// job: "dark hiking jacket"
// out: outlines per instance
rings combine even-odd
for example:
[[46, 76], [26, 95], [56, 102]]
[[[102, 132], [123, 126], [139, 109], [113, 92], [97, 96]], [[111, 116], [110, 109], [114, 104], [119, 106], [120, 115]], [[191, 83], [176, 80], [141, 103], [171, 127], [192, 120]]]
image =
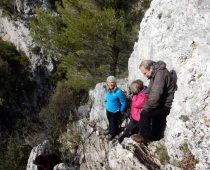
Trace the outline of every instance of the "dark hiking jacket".
[[51, 153], [53, 154], [44, 154], [44, 153], [36, 157], [33, 163], [36, 165], [37, 165], [37, 169], [40, 170], [53, 170], [54, 166], [62, 162], [59, 156], [55, 154]]
[[152, 66], [153, 70], [153, 74], [148, 87], [149, 96], [148, 101], [143, 108], [143, 110], [149, 112], [157, 108], [163, 107], [164, 106], [168, 108], [171, 108], [172, 102], [174, 97], [174, 93], [176, 89], [176, 84], [174, 80], [171, 75], [171, 73], [167, 70], [166, 65], [163, 61], [157, 61], [159, 62], [154, 62]]

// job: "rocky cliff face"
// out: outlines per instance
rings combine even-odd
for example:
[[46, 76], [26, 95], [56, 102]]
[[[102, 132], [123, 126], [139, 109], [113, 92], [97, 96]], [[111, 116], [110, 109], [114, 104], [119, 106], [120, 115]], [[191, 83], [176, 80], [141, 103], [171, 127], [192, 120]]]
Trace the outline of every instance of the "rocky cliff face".
[[[149, 59], [157, 61], [162, 60], [166, 63], [169, 70], [175, 70], [178, 79], [177, 82], [178, 87], [170, 114], [167, 119], [167, 127], [165, 133], [165, 137], [161, 142], [161, 146], [165, 149], [168, 154], [168, 161], [171, 166], [200, 169], [206, 169], [210, 168], [210, 161], [209, 152], [210, 144], [209, 140], [210, 134], [210, 126], [209, 128], [210, 119], [209, 115], [210, 107], [209, 103], [210, 97], [210, 92], [209, 88], [210, 82], [210, 70], [208, 66], [210, 62], [210, 12], [210, 1], [206, 0], [195, 1], [191, 0], [178, 1], [174, 0], [153, 0], [149, 9], [146, 13], [144, 18], [140, 26], [139, 39], [135, 44], [133, 52], [129, 60], [129, 74], [128, 81], [130, 82], [138, 78], [143, 79], [146, 83], [146, 79], [140, 73], [138, 67], [142, 59]], [[104, 128], [106, 125], [106, 121], [103, 102], [103, 90], [102, 84], [95, 87], [99, 90], [95, 95], [92, 109], [90, 113], [90, 119], [92, 122], [95, 118], [95, 123]], [[159, 143], [155, 143], [152, 151], [157, 152]], [[112, 157], [112, 161], [117, 165], [117, 157]], [[168, 169], [166, 165], [161, 168]], [[113, 164], [109, 163], [110, 167]]]
[[210, 119], [209, 115], [210, 109], [210, 92], [209, 88], [210, 82], [210, 67], [208, 67], [210, 60], [210, 12], [210, 1], [206, 0], [198, 0], [200, 1], [187, 0], [179, 1], [175, 0], [153, 0], [150, 8], [146, 13], [144, 18], [140, 26], [139, 39], [135, 45], [134, 50], [129, 60], [129, 81], [139, 78], [143, 79], [137, 67], [142, 59], [151, 59], [156, 61], [161, 60], [165, 61], [169, 70], [174, 69], [178, 77], [178, 89], [175, 96], [172, 108], [167, 120], [167, 127], [165, 135], [165, 142], [170, 158], [171, 163], [178, 164], [185, 159], [190, 159], [189, 155], [194, 156], [197, 161], [196, 169], [210, 169], [210, 157], [209, 152], [210, 144], [209, 140], [210, 134], [210, 126], [209, 128]]
[[40, 51], [36, 54], [34, 54], [32, 49], [35, 48], [36, 48], [36, 44], [33, 41], [30, 35], [29, 31], [28, 26], [24, 25], [26, 24], [25, 21], [20, 21], [22, 20], [15, 21], [11, 20], [6, 17], [4, 17], [0, 16], [0, 38], [5, 41], [8, 41], [14, 44], [18, 51], [22, 52], [28, 57], [31, 64], [31, 69], [34, 70], [39, 66], [43, 64], [43, 62], [48, 60], [48, 64], [46, 66], [49, 71], [53, 70], [53, 66], [50, 60], [45, 57], [41, 51]]
[[44, 8], [51, 8], [51, 5], [47, 2], [49, 1], [41, 0], [32, 1], [26, 0], [15, 0], [14, 3], [14, 10], [17, 10], [17, 13], [26, 19], [16, 18], [14, 21], [11, 17], [2, 15], [2, 9], [0, 9], [0, 38], [4, 40], [4, 41], [8, 41], [14, 44], [18, 51], [22, 52], [28, 57], [31, 64], [31, 69], [34, 71], [36, 68], [44, 63], [46, 64], [46, 67], [50, 72], [53, 68], [53, 66], [50, 59], [49, 59], [43, 54], [42, 50], [40, 50], [35, 53], [34, 54], [33, 49], [37, 48], [37, 47], [32, 38], [30, 35], [29, 26], [27, 21], [30, 17], [30, 16], [34, 14], [34, 11], [37, 6], [41, 6]]
[[[150, 8], [146, 13], [144, 18], [140, 26], [139, 39], [135, 44], [133, 52], [129, 60], [129, 74], [128, 81], [130, 82], [138, 78], [147, 81], [140, 73], [138, 67], [141, 60], [145, 59], [162, 60], [166, 63], [169, 70], [175, 70], [178, 78], [177, 83], [178, 87], [170, 114], [167, 118], [167, 126], [164, 139], [158, 142], [150, 143], [147, 148], [136, 143], [129, 139], [125, 139], [121, 145], [107, 141], [104, 137], [102, 131], [106, 128], [107, 124], [104, 105], [104, 83], [98, 84], [94, 90], [89, 93], [92, 100], [90, 114], [85, 118], [81, 119], [77, 124], [78, 134], [81, 134], [81, 139], [74, 143], [78, 144], [76, 151], [74, 150], [75, 157], [80, 164], [80, 169], [163, 169], [210, 169], [210, 158], [209, 154], [210, 142], [210, 119], [209, 114], [210, 110], [210, 106], [209, 102], [210, 98], [210, 69], [208, 66], [210, 62], [210, 0], [197, 0], [199, 1], [187, 0], [180, 1], [174, 0], [153, 0]], [[60, 138], [63, 145], [62, 150], [72, 152], [72, 133], [70, 130]], [[127, 88], [128, 82], [118, 83], [117, 84]], [[155, 158], [156, 156], [160, 161]]]
[[[90, 116], [90, 122], [95, 122], [96, 124], [97, 125], [104, 129], [106, 129], [108, 124], [108, 121], [106, 116], [105, 103], [105, 93], [106, 83], [100, 83], [96, 85], [95, 89], [91, 90], [90, 89], [89, 95], [92, 102], [92, 106], [89, 114]], [[128, 91], [128, 80], [126, 79], [120, 79], [122, 80], [118, 80], [118, 86], [124, 91]]]
[[33, 97], [29, 99], [30, 98], [24, 97], [26, 98], [24, 102], [26, 106], [30, 107], [30, 112], [34, 113], [40, 110], [39, 104], [40, 106], [47, 101], [45, 100], [50, 96], [48, 96], [52, 91], [52, 85], [49, 84], [48, 80], [49, 72], [53, 70], [53, 65], [50, 58], [43, 54], [43, 52], [34, 42], [30, 35], [29, 26], [29, 19], [33, 16], [35, 7], [40, 6], [47, 8], [51, 6], [47, 2], [49, 1], [39, 0], [34, 1], [22, 0], [13, 0], [14, 6], [14, 13], [10, 15], [4, 11], [0, 8], [0, 38], [4, 41], [11, 42], [16, 47], [17, 51], [24, 55], [28, 58], [30, 63], [27, 69], [30, 73], [28, 77], [33, 83], [35, 88], [33, 93]]
[[30, 15], [34, 13], [34, 9], [38, 6], [40, 6], [44, 8], [50, 8], [53, 6], [46, 0], [33, 0], [35, 1], [27, 0], [15, 0], [14, 3], [14, 5], [16, 9], [18, 12], [23, 14]]

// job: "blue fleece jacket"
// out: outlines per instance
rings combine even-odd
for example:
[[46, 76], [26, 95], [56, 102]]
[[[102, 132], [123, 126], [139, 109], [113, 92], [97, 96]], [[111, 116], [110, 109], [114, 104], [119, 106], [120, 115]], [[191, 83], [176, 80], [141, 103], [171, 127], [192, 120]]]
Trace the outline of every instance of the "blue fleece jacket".
[[108, 110], [110, 112], [115, 113], [119, 111], [123, 112], [125, 109], [127, 101], [126, 100], [125, 96], [123, 92], [120, 88], [117, 87], [115, 91], [107, 91], [106, 94], [106, 98], [105, 102], [106, 106], [106, 110]]

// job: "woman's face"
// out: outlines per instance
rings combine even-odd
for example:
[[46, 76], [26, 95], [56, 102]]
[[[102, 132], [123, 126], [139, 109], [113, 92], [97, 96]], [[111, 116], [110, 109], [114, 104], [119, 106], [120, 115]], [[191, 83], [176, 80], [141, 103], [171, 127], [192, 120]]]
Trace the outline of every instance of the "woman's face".
[[112, 81], [108, 81], [108, 89], [113, 90], [116, 86], [116, 82]]

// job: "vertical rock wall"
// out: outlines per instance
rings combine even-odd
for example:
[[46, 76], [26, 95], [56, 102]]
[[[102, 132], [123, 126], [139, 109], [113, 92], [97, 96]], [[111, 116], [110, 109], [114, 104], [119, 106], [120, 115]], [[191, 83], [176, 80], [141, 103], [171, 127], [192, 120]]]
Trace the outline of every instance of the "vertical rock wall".
[[153, 0], [149, 9], [146, 13], [142, 22], [140, 25], [139, 40], [135, 43], [134, 50], [129, 60], [129, 81], [139, 78], [145, 80], [138, 70], [138, 66], [141, 60], [146, 59], [150, 59], [155, 61], [162, 60], [166, 62], [169, 70], [174, 69], [178, 77], [177, 83], [178, 87], [170, 114], [167, 119], [167, 127], [165, 135], [166, 145], [170, 157], [170, 161], [175, 164], [180, 164], [181, 161], [190, 155], [194, 155], [195, 159], [197, 160], [196, 169], [206, 169], [210, 168], [210, 139], [210, 126], [209, 128], [210, 120], [210, 66], [209, 68], [210, 60], [210, 0], [200, 0], [196, 1], [192, 0], [184, 0], [180, 1], [176, 0]]
[[30, 35], [28, 20], [30, 16], [34, 15], [34, 11], [36, 7], [40, 6], [44, 8], [51, 8], [51, 5], [45, 0], [37, 0], [33, 1], [25, 0], [15, 0], [14, 3], [14, 9], [16, 13], [19, 13], [19, 16], [23, 16], [21, 20], [20, 17], [15, 16], [17, 17], [4, 16], [1, 7], [0, 8], [0, 38], [4, 40], [5, 41], [11, 42], [15, 46], [18, 51], [22, 52], [28, 57], [31, 64], [32, 71], [33, 70], [35, 70], [37, 66], [43, 65], [44, 61], [46, 66], [49, 71], [52, 71], [53, 67], [51, 60], [46, 58], [41, 51], [36, 54], [32, 53], [33, 49], [37, 47], [32, 38]]
[[40, 6], [44, 8], [50, 8], [52, 7], [48, 0], [32, 0], [34, 1], [28, 0], [14, 0], [14, 6], [16, 10], [20, 13], [24, 14], [29, 15], [34, 13], [34, 9], [38, 6]]

